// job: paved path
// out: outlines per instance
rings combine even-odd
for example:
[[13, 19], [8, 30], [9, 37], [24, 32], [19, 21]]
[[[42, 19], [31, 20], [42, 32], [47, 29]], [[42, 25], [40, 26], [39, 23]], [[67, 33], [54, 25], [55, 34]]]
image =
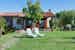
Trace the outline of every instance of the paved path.
[[16, 43], [19, 39], [20, 38], [15, 38], [14, 36], [22, 36], [24, 34], [17, 34], [15, 35], [11, 37], [13, 38], [11, 38], [3, 44], [0, 46], [1, 47], [0, 50], [6, 50], [6, 48], [9, 48]]

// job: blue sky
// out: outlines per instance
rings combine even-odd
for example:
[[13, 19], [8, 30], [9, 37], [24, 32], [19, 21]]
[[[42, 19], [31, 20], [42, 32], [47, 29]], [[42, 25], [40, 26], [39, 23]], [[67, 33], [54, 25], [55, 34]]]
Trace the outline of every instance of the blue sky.
[[[42, 9], [45, 11], [48, 11], [46, 10], [50, 9], [54, 12], [58, 12], [64, 10], [75, 9], [75, 0], [40, 0]], [[7, 11], [12, 12], [20, 12], [22, 8], [26, 6], [26, 0], [0, 0], [0, 12], [9, 12]], [[32, 0], [32, 2], [35, 2], [35, 0]]]

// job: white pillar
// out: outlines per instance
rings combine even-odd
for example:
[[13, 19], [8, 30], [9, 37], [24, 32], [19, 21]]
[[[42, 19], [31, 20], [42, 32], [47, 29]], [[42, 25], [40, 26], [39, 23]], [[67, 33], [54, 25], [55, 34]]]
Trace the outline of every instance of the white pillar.
[[13, 27], [16, 27], [17, 23], [15, 22], [17, 22], [17, 18], [13, 18]]
[[50, 23], [49, 22], [51, 19], [51, 17], [48, 17], [47, 20], [47, 28], [50, 28]]

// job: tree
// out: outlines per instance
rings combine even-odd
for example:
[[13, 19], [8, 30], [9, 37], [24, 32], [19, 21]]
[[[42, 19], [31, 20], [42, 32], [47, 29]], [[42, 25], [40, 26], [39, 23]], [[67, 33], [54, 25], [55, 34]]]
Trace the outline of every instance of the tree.
[[2, 17], [0, 17], [0, 37], [3, 31], [4, 33], [5, 31], [6, 22], [5, 19]]
[[64, 25], [68, 24], [72, 24], [73, 17], [74, 19], [75, 17], [75, 10], [70, 10], [66, 11], [62, 11], [58, 13], [56, 13], [57, 19], [58, 17], [60, 22], [58, 23]]
[[61, 11], [57, 13], [56, 14], [57, 19], [59, 20], [58, 25], [59, 26], [62, 28], [66, 28], [65, 29], [69, 28], [70, 31], [72, 28], [72, 26], [75, 26], [75, 10], [67, 10], [69, 11], [63, 10], [65, 11]]
[[37, 0], [34, 4], [30, 1], [32, 0], [27, 0], [27, 7], [26, 7], [22, 9], [23, 13], [27, 14], [26, 15], [26, 19], [27, 18], [33, 19], [34, 26], [36, 22], [37, 24], [37, 21], [40, 21], [43, 16], [43, 13], [41, 12], [43, 12], [40, 6], [40, 2], [39, 1], [41, 0]]

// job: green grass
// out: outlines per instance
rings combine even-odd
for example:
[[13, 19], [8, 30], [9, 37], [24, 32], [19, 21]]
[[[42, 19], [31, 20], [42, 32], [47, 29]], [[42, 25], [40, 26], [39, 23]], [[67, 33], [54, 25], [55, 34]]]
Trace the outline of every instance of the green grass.
[[[75, 41], [74, 36], [75, 38], [75, 32], [70, 32], [72, 31], [68, 32], [40, 32], [46, 35], [45, 36], [40, 38], [20, 38], [20, 42], [19, 40], [15, 45], [10, 48], [7, 48], [7, 50], [75, 50]], [[72, 40], [72, 38], [73, 38], [73, 39]]]

